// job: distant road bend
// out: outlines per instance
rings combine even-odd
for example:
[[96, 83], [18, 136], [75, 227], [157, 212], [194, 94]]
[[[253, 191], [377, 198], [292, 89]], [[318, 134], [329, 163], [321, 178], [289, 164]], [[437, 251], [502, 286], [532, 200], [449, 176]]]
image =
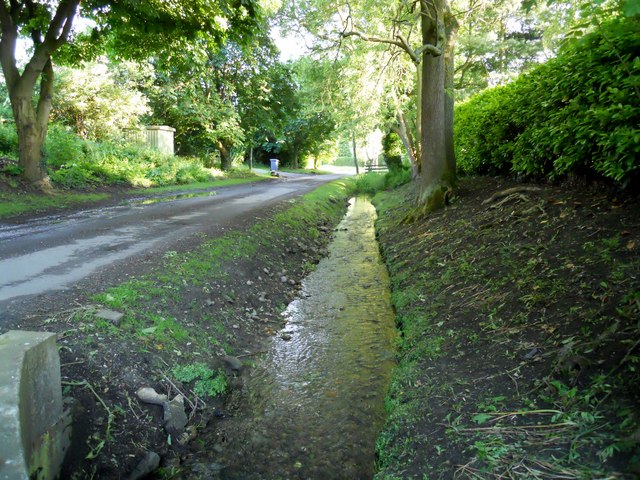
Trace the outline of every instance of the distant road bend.
[[72, 287], [88, 277], [106, 270], [117, 271], [117, 266], [131, 263], [151, 250], [160, 252], [169, 250], [182, 239], [201, 231], [206, 232], [234, 227], [234, 219], [248, 215], [257, 215], [277, 203], [306, 193], [325, 183], [341, 177], [340, 175], [305, 175], [283, 174], [280, 180], [226, 187], [215, 190], [216, 194], [156, 202], [134, 201], [125, 205], [81, 211], [67, 216], [44, 217], [21, 224], [0, 223], [0, 331], [5, 319], [9, 321], [14, 306], [36, 303], [30, 297]]

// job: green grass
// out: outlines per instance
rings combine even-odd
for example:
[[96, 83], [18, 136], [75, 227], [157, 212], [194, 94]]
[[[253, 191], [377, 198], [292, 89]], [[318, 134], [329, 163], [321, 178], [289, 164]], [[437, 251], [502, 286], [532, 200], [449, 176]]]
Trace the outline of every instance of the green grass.
[[190, 184], [180, 185], [173, 185], [156, 187], [131, 189], [131, 193], [161, 193], [178, 192], [212, 188], [229, 186], [267, 180], [272, 177], [262, 176], [256, 174], [256, 176], [240, 178], [229, 178], [204, 182], [198, 182]]
[[206, 398], [209, 397], [214, 397], [225, 392], [228, 386], [225, 374], [221, 370], [215, 371], [202, 362], [195, 363], [174, 367], [171, 372], [174, 378], [181, 382], [193, 384], [193, 391], [197, 396]]
[[290, 173], [309, 174], [319, 174], [323, 175], [325, 174], [329, 174], [332, 172], [322, 170], [320, 169], [313, 169], [299, 168], [295, 169], [291, 168], [285, 168], [279, 168], [279, 171], [284, 172]]
[[370, 172], [356, 176], [356, 189], [359, 193], [373, 195], [384, 190], [397, 187], [407, 183], [411, 180], [411, 171], [404, 169], [385, 173]]
[[109, 193], [62, 193], [54, 196], [50, 196], [39, 194], [24, 194], [0, 193], [0, 218], [5, 218], [26, 213], [37, 213], [46, 211], [55, 208], [67, 208], [75, 205], [99, 202], [110, 197]]
[[[111, 193], [92, 193], [63, 191], [52, 195], [38, 194], [34, 193], [6, 192], [0, 193], [0, 218], [6, 218], [27, 213], [38, 213], [57, 208], [68, 208], [74, 206], [96, 203], [111, 198]], [[217, 188], [267, 180], [271, 177], [257, 176], [243, 176], [239, 178], [227, 178], [210, 181], [179, 185], [173, 185], [157, 187], [131, 189], [128, 194], [147, 194], [179, 192]]]

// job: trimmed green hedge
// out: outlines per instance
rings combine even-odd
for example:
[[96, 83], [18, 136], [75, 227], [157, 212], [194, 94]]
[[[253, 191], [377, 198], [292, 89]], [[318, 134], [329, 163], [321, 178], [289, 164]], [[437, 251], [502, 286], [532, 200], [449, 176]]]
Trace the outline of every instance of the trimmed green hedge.
[[508, 85], [487, 90], [456, 107], [455, 135], [459, 168], [464, 174], [521, 174], [554, 179], [573, 174], [611, 179], [623, 186], [638, 182], [640, 176], [640, 20], [636, 17], [616, 20], [566, 46], [557, 57], [537, 67]]

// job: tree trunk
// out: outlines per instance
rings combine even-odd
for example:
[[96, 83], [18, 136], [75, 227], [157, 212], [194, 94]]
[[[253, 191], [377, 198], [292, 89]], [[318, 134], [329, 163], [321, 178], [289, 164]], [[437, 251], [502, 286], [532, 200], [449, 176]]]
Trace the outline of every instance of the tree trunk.
[[51, 189], [44, 160], [44, 144], [47, 132], [53, 86], [53, 70], [50, 58], [46, 63], [41, 75], [39, 98], [37, 108], [34, 109], [32, 96], [34, 85], [30, 85], [24, 81], [19, 82], [19, 85], [9, 91], [12, 108], [18, 136], [19, 154], [19, 165], [23, 170], [23, 176], [32, 183], [39, 183], [42, 189]]
[[357, 158], [356, 147], [356, 143], [355, 132], [352, 131], [352, 146], [354, 163], [356, 171], [356, 174], [359, 174], [359, 167]]
[[416, 175], [419, 176], [422, 168], [421, 162], [423, 149], [422, 140], [423, 113], [422, 110], [423, 86], [423, 68], [424, 62], [421, 62], [417, 67], [416, 81], [417, 103], [416, 121], [414, 133], [417, 144], [416, 153], [417, 166], [416, 167]]
[[[421, 98], [421, 163], [419, 203], [424, 205], [428, 209], [438, 208], [444, 204], [446, 191], [455, 179], [455, 172], [447, 162], [447, 138], [445, 125], [447, 117], [445, 113], [445, 56], [425, 54], [422, 61]], [[446, 47], [446, 39], [444, 31], [444, 0], [435, 0], [431, 2], [421, 0], [422, 40], [424, 45], [434, 45], [444, 51]]]
[[231, 149], [221, 141], [217, 141], [217, 147], [219, 151], [221, 158], [221, 170], [226, 171], [231, 170], [232, 166]]
[[40, 125], [38, 121], [35, 109], [32, 107], [30, 98], [21, 97], [12, 100], [14, 117], [18, 136], [19, 154], [19, 165], [23, 170], [23, 176], [28, 180], [34, 183], [41, 181], [46, 177], [43, 157], [44, 140], [46, 135], [46, 125]]
[[291, 168], [296, 169], [300, 168], [299, 167], [299, 156], [298, 149], [294, 149], [293, 155], [292, 158], [292, 163]]
[[396, 116], [398, 122], [398, 126], [392, 126], [392, 130], [396, 132], [400, 138], [404, 146], [411, 163], [412, 177], [413, 180], [417, 179], [419, 175], [419, 161], [417, 157], [413, 138], [408, 127], [405, 115], [399, 110]]
[[447, 163], [447, 171], [456, 173], [456, 164], [454, 134], [454, 74], [455, 72], [454, 63], [455, 41], [459, 25], [455, 17], [451, 12], [449, 8], [446, 8], [445, 19], [446, 45], [444, 49], [445, 73], [445, 120], [444, 124], [445, 132], [445, 143]]
[[[32, 15], [35, 8], [30, 2], [0, 2], [0, 22], [2, 26], [2, 34], [0, 38], [0, 59], [16, 125], [19, 145], [19, 164], [23, 169], [23, 176], [30, 181], [36, 183], [44, 191], [51, 189], [44, 162], [44, 144], [46, 136], [53, 90], [53, 68], [50, 56], [61, 46], [67, 42], [80, 0], [65, 0], [59, 2], [48, 26], [41, 32], [41, 26], [33, 21], [20, 24], [25, 19], [16, 14], [22, 7], [19, 3], [27, 3], [27, 14]], [[22, 72], [17, 68], [16, 57], [16, 49], [18, 34], [24, 28], [28, 32], [34, 43], [33, 53]], [[37, 106], [33, 106], [35, 87], [39, 77], [40, 85]]]

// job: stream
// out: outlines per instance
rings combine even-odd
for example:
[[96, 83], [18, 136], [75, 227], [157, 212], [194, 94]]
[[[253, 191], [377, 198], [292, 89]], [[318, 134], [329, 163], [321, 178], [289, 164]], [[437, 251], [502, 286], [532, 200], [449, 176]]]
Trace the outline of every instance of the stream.
[[240, 410], [230, 417], [217, 421], [213, 430], [204, 434], [209, 459], [195, 468], [205, 474], [205, 478], [240, 479], [366, 479], [373, 476], [375, 442], [384, 420], [384, 400], [394, 362], [395, 327], [390, 300], [388, 275], [380, 257], [374, 231], [375, 209], [367, 199], [359, 198], [352, 200], [329, 248], [329, 254], [303, 282], [299, 296], [285, 310], [286, 325], [248, 374], [241, 392]]

